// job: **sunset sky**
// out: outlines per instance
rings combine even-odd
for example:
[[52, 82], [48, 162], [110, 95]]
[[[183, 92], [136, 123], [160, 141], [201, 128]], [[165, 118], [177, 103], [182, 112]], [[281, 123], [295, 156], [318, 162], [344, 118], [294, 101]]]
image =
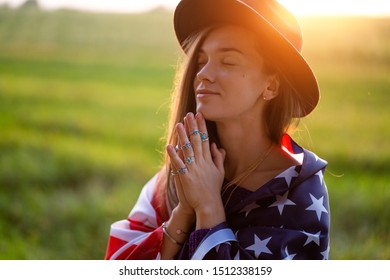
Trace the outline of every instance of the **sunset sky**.
[[[390, 0], [277, 0], [284, 5], [297, 15], [347, 15], [390, 16]], [[64, 7], [85, 10], [111, 12], [138, 12], [145, 11], [160, 6], [170, 8], [174, 8], [180, 0], [92, 0], [38, 0], [41, 7], [48, 9], [55, 9]], [[15, 8], [27, 0], [0, 0], [0, 4], [6, 3]]]

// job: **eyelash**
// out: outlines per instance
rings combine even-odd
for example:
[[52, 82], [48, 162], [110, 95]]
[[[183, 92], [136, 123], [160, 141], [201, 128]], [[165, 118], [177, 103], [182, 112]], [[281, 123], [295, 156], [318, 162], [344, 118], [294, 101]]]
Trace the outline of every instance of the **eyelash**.
[[232, 66], [236, 65], [236, 63], [228, 62], [226, 62], [222, 61], [222, 64], [230, 66]]
[[[226, 62], [223, 60], [221, 60], [221, 64], [228, 66], [234, 66], [238, 63], [230, 62]], [[208, 63], [203, 61], [198, 61], [197, 64], [199, 68], [201, 68], [206, 64]]]

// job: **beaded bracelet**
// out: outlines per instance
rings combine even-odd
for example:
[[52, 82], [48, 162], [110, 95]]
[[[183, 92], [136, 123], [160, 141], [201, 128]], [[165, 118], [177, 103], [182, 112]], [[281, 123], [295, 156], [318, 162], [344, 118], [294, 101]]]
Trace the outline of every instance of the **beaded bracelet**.
[[[162, 225], [162, 229], [164, 234], [175, 244], [182, 246], [185, 244], [180, 242], [179, 242], [172, 237], [168, 232], [167, 230], [167, 226], [166, 222], [163, 222]], [[179, 230], [176, 232], [180, 231], [181, 232], [177, 234], [184, 233], [186, 233], [180, 230]]]

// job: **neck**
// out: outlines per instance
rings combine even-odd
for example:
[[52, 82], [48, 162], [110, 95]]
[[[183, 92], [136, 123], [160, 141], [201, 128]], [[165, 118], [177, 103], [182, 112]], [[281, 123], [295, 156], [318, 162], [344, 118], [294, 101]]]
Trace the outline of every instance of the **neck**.
[[225, 176], [229, 181], [246, 170], [249, 166], [266, 152], [272, 143], [268, 136], [266, 135], [264, 127], [261, 123], [255, 123], [251, 121], [244, 122], [233, 122], [225, 123], [217, 122], [217, 130], [221, 145], [226, 150], [225, 169]]

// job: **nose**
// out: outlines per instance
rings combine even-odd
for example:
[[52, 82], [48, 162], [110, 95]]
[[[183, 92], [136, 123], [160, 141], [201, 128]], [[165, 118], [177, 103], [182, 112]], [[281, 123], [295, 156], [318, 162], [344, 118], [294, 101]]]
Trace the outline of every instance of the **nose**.
[[210, 62], [209, 62], [199, 67], [198, 73], [196, 74], [197, 80], [201, 82], [204, 81], [214, 82], [215, 78], [215, 75], [214, 70]]

